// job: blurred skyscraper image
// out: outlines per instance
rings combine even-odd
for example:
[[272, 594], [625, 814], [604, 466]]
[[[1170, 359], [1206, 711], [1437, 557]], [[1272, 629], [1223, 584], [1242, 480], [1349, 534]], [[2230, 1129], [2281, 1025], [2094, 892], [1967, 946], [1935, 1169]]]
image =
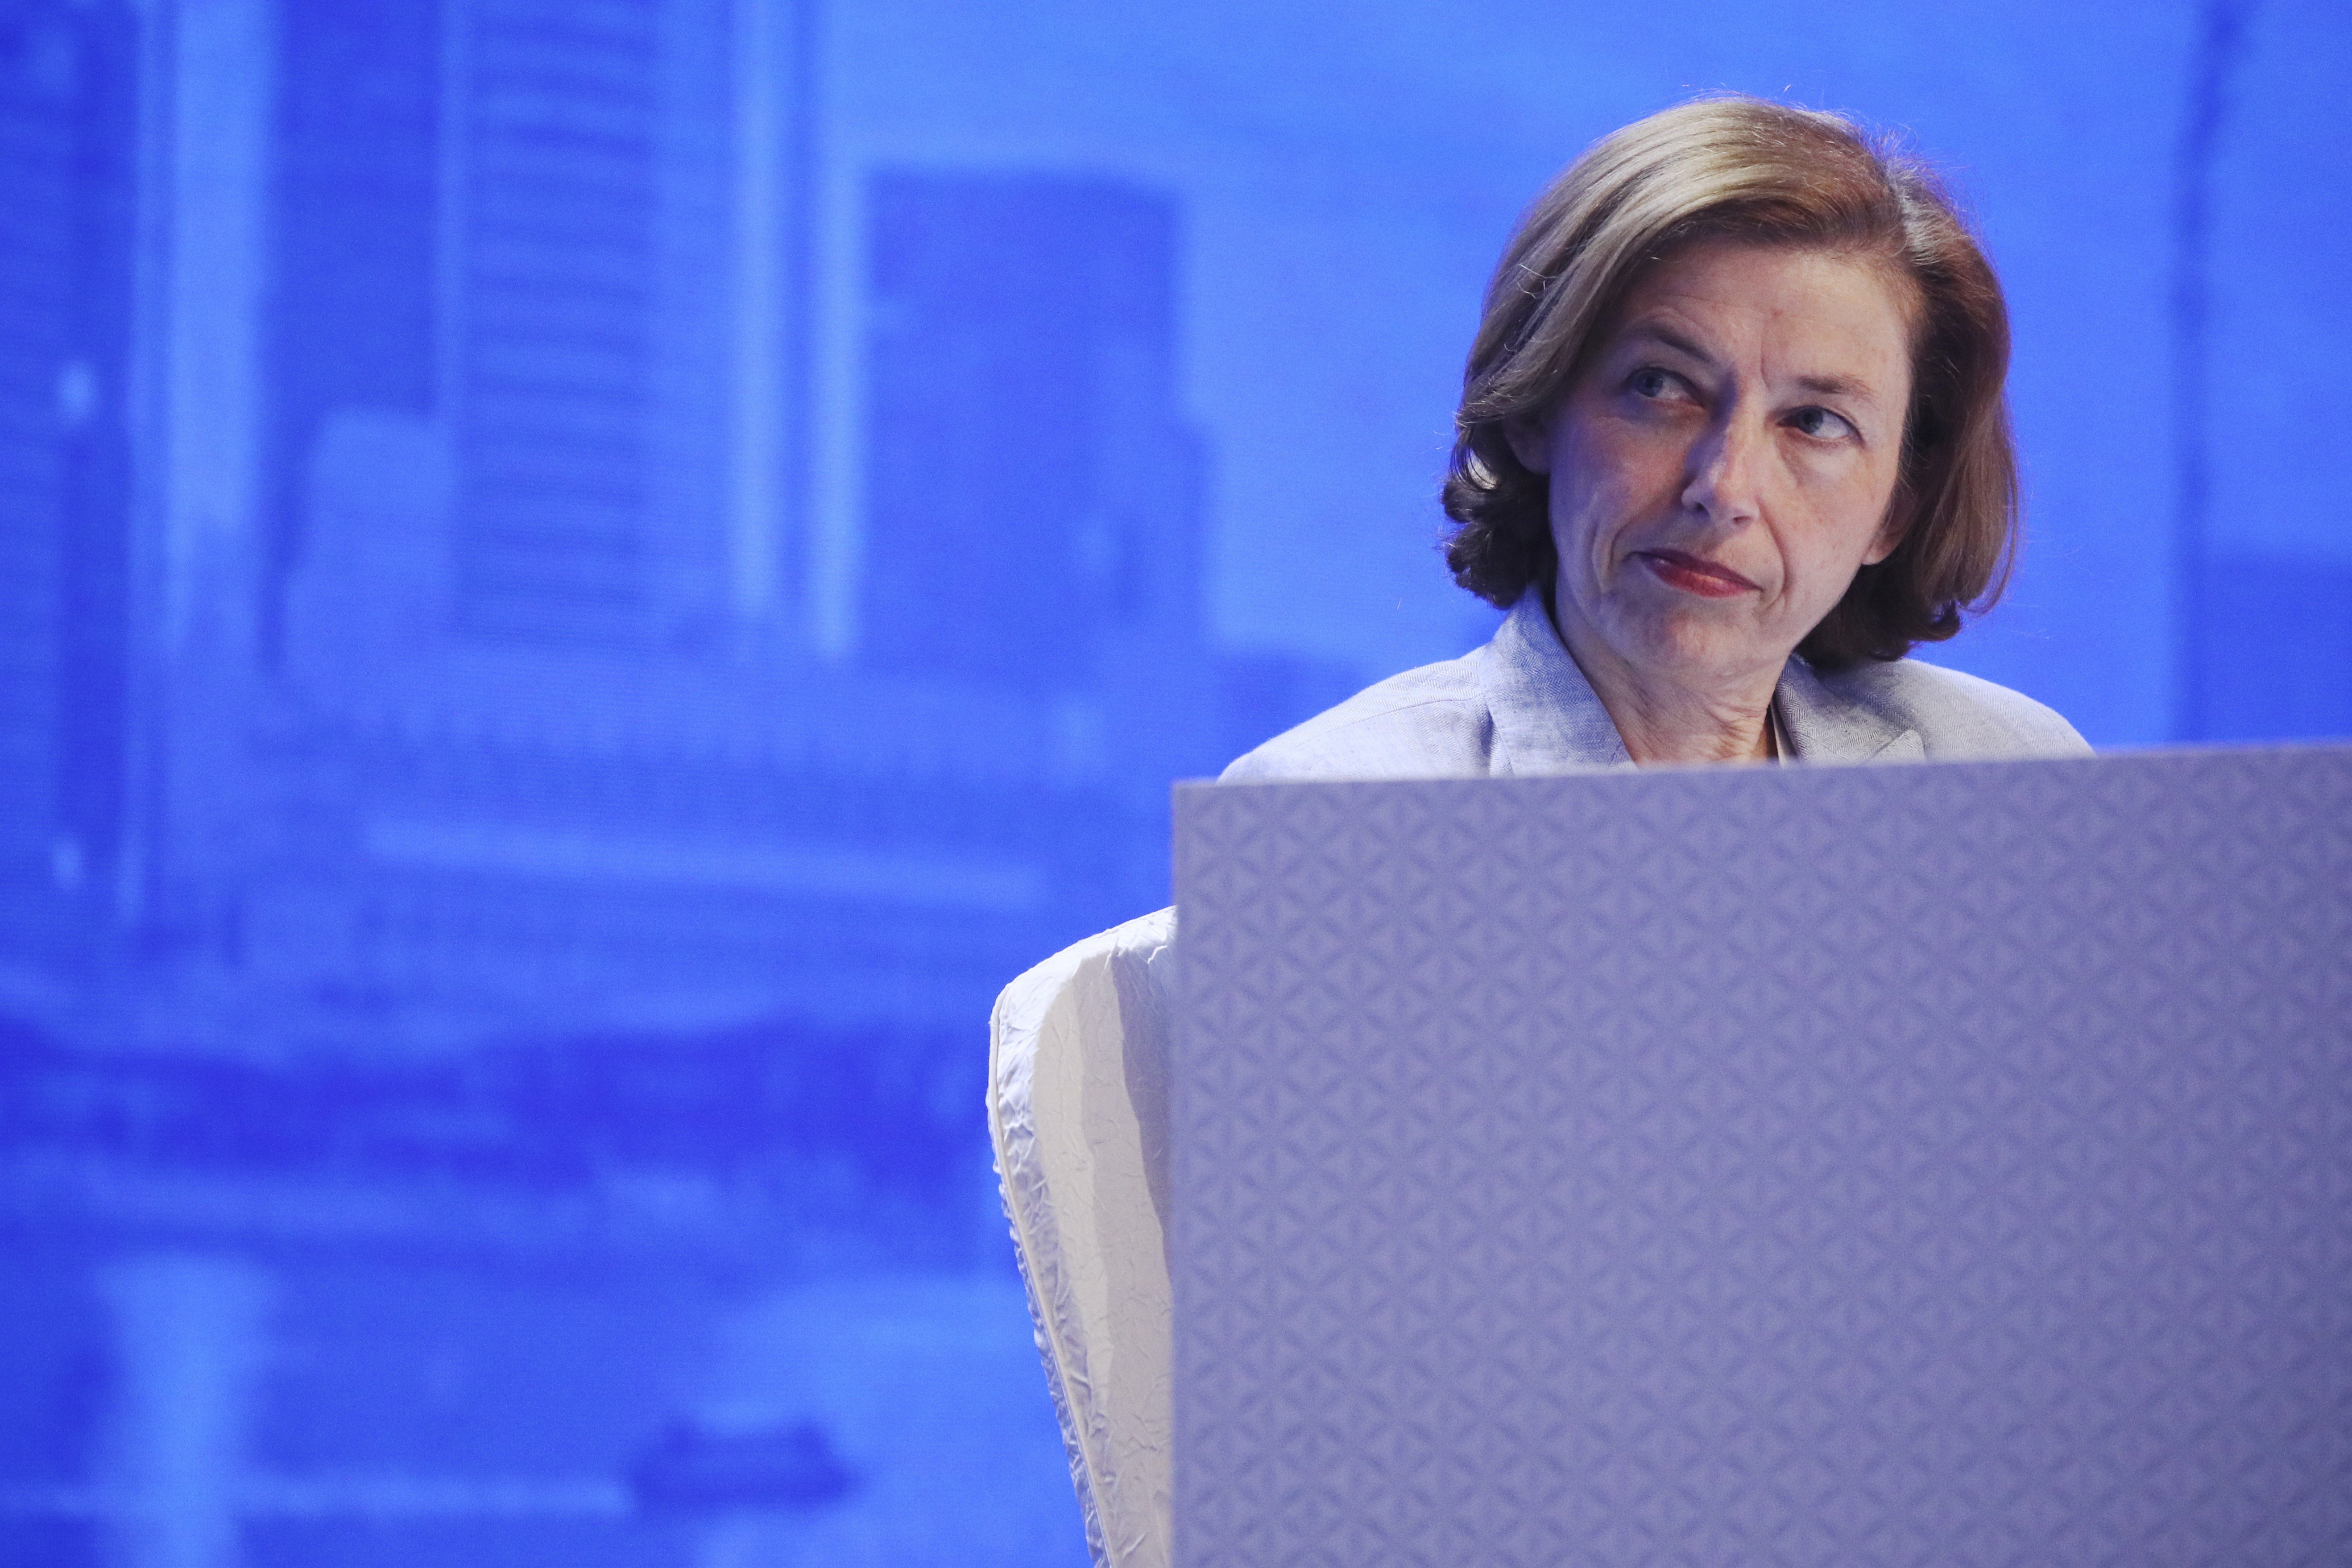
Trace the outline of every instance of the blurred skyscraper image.
[[135, 145], [131, 26], [127, 14], [96, 7], [58, 10], [41, 26], [27, 20], [0, 37], [9, 52], [0, 83], [0, 125], [9, 153], [1, 163], [0, 351], [0, 552], [8, 656], [0, 667], [0, 742], [6, 750], [0, 817], [0, 911], [11, 949], [46, 966], [72, 965], [97, 942], [128, 832], [131, 492], [124, 402], [130, 382]]
[[[2352, 727], [2352, 552], [2305, 512], [2323, 438], [2245, 437], [2288, 416], [2263, 363], [2311, 385], [2347, 323], [2304, 279], [2342, 258], [2346, 215], [2271, 173], [2352, 71], [2340, 19], [2185, 5], [2096, 68], [1967, 52], [1969, 105], [1947, 111], [1912, 68], [1949, 44], [1882, 16], [1801, 72], [1761, 21], [1714, 5], [1687, 31], [1555, 35], [1540, 8], [1135, 15], [751, 0], [1, 0], [0, 9], [0, 1565], [1077, 1563], [1085, 1547], [994, 1195], [980, 1110], [989, 1005], [1002, 984], [1066, 942], [1167, 900], [1167, 792], [1393, 668], [1463, 652], [1494, 619], [1445, 581], [1433, 498], [1477, 290], [1517, 206], [1590, 136], [1707, 84], [1780, 89], [1960, 131], [2020, 310], [2019, 418], [2041, 491], [2017, 605], [1946, 653], [2068, 709], [2096, 742], [2338, 734]], [[2085, 240], [2028, 110], [2079, 101], [2088, 161], [2126, 212]], [[2100, 363], [2077, 264], [2156, 281], [2095, 291], [2135, 346], [2096, 399], [2052, 367]], [[2178, 136], [2201, 81], [2222, 109], [2205, 142]], [[2178, 422], [2166, 364], [2206, 400]]]
[[[8, 1111], [12, 1226], [32, 1264], [9, 1288], [14, 1462], [0, 1496], [23, 1562], [360, 1562], [375, 1552], [574, 1563], [691, 1560], [699, 1541], [869, 1515], [867, 1537], [936, 1546], [1013, 1439], [1028, 1500], [993, 1499], [1007, 1561], [1066, 1557], [1077, 1536], [1017, 1296], [992, 1240], [979, 1099], [987, 1005], [1003, 979], [1083, 931], [1163, 900], [1166, 780], [1220, 764], [1225, 694], [1251, 672], [1211, 657], [1199, 618], [1200, 494], [1173, 392], [1175, 212], [1164, 197], [992, 176], [877, 177], [871, 248], [874, 428], [936, 435], [938, 454], [873, 444], [877, 548], [847, 657], [820, 655], [804, 634], [805, 241], [792, 9], [483, 4], [21, 10], [6, 101], [24, 156], [11, 163], [12, 623]], [[728, 1371], [863, 1331], [878, 1346], [837, 1366]], [[730, 68], [756, 27], [770, 78]], [[822, 1322], [830, 1290], [863, 1324]]]

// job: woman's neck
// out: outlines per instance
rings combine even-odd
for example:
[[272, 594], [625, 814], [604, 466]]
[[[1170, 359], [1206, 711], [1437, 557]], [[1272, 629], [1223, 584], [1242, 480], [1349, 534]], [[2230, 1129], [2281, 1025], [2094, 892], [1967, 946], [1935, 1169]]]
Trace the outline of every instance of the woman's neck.
[[1561, 626], [1556, 610], [1551, 618], [1563, 644], [1604, 707], [1632, 759], [1639, 765], [1720, 763], [1763, 763], [1775, 755], [1769, 711], [1783, 666], [1701, 683], [1672, 679], [1639, 668], [1620, 658], [1599, 638], [1576, 635], [1582, 628]]
[[1759, 692], [1726, 695], [1625, 681], [1613, 683], [1585, 670], [1633, 762], [1642, 765], [1718, 763], [1765, 763], [1774, 756], [1769, 714], [1774, 687], [1768, 684]]

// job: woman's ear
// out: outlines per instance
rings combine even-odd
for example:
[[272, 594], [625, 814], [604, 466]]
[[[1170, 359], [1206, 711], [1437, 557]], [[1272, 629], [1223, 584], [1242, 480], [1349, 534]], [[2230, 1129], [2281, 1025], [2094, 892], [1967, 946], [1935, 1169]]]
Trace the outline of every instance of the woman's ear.
[[1914, 510], [1906, 498], [1898, 493], [1889, 507], [1880, 530], [1863, 559], [1862, 565], [1874, 566], [1887, 559], [1898, 549], [1911, 529]]
[[1532, 414], [1513, 416], [1504, 422], [1503, 432], [1507, 445], [1521, 466], [1531, 473], [1548, 476], [1551, 466], [1551, 434], [1549, 418]]

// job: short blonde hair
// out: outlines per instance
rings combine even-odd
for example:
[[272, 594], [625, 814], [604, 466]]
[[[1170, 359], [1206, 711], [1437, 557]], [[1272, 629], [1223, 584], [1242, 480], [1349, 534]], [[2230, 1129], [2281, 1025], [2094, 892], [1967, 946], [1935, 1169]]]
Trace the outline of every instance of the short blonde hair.
[[1511, 451], [1507, 427], [1555, 409], [1582, 368], [1588, 346], [1640, 278], [1679, 247], [1705, 237], [1838, 249], [1880, 259], [1914, 294], [1913, 384], [1894, 506], [1906, 520], [1905, 538], [1886, 561], [1866, 568], [1797, 651], [1819, 668], [1899, 658], [1918, 642], [1947, 639], [1959, 629], [1962, 611], [1988, 608], [2003, 587], [2016, 550], [2018, 476], [2003, 390], [2010, 353], [2007, 310], [1997, 276], [1934, 173], [1841, 117], [1735, 95], [1684, 103], [1625, 127], [1593, 145], [1549, 186], [1523, 216], [1495, 272], [1467, 365], [1444, 506], [1454, 521], [1444, 552], [1458, 584], [1503, 606], [1556, 573], [1546, 478], [1525, 468]]

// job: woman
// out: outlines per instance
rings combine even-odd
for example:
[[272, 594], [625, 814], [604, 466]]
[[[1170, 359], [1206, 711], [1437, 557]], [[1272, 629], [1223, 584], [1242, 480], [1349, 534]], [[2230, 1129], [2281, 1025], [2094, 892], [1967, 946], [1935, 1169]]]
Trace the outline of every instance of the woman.
[[1528, 211], [1497, 266], [1467, 368], [1444, 506], [1456, 523], [1446, 553], [1458, 583], [1510, 612], [1493, 641], [1465, 658], [1394, 676], [1244, 755], [1223, 774], [1227, 781], [1525, 774], [1597, 765], [2081, 754], [2089, 749], [2063, 718], [2007, 689], [1902, 658], [1916, 642], [1946, 639], [1998, 595], [2014, 549], [2018, 484], [2002, 391], [2009, 351], [2006, 309], [1993, 271], [1934, 178], [1838, 118], [1740, 97], [1684, 104], [1628, 127], [1591, 148]]
[[[2076, 754], [2089, 749], [2063, 718], [2020, 694], [1902, 658], [1917, 642], [1948, 637], [1996, 593], [2013, 550], [2017, 479], [2001, 394], [2009, 342], [1999, 283], [1948, 201], [1921, 169], [1881, 152], [1842, 119], [1729, 97], [1685, 105], [1628, 127], [1588, 151], [1528, 213], [1497, 268], [1468, 367], [1445, 505], [1456, 524], [1446, 554], [1458, 582], [1510, 612], [1493, 641], [1465, 658], [1393, 677], [1249, 752], [1224, 772], [1230, 781], [1522, 774], [1611, 765]], [[1064, 952], [1006, 988], [992, 1021], [991, 1122], [1007, 1202], [1097, 1563], [1140, 1566], [1167, 1561], [1170, 1422], [1165, 1063], [1173, 911], [1162, 910]]]

